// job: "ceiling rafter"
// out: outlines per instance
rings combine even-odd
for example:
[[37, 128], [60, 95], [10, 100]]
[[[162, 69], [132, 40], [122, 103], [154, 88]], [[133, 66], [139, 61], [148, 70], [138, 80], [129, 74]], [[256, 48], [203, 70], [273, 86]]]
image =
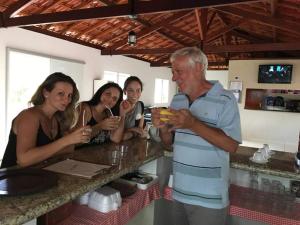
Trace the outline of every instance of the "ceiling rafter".
[[209, 30], [213, 20], [214, 20], [216, 13], [216, 11], [214, 11], [208, 21], [207, 26], [207, 30]]
[[164, 26], [164, 28], [176, 33], [193, 40], [198, 42], [201, 40], [196, 36], [195, 36], [192, 34], [188, 33], [188, 32], [181, 29], [170, 24], [166, 25], [168, 26]]
[[173, 37], [169, 34], [161, 30], [157, 30], [158, 33], [164, 37], [170, 40], [175, 42], [180, 45], [184, 47], [188, 45], [187, 44], [183, 42], [183, 41], [178, 38]]
[[204, 47], [204, 51], [206, 54], [210, 53], [214, 53], [214, 54], [218, 53], [231, 52], [264, 52], [269, 51], [267, 52], [286, 51], [295, 51], [300, 50], [300, 42], [295, 42], [297, 43], [273, 43], [253, 44], [234, 45], [220, 46], [208, 46]]
[[[137, 33], [137, 39], [144, 37], [150, 34], [151, 33], [156, 31], [161, 28], [161, 27], [173, 22], [180, 19], [181, 18], [192, 12], [188, 12], [182, 11], [184, 12], [179, 12], [168, 18], [156, 24], [154, 24], [150, 27], [148, 27], [144, 29]], [[116, 43], [112, 46], [111, 47], [112, 49], [116, 49], [123, 46], [127, 44], [127, 40], [120, 40], [120, 41]]]
[[[296, 42], [298, 43], [274, 43], [252, 44], [231, 45], [221, 46], [216, 46], [204, 45], [203, 51], [207, 54], [215, 54], [227, 52], [260, 52], [267, 51], [271, 52], [282, 51], [299, 51], [300, 49], [300, 42]], [[105, 49], [101, 51], [101, 55], [121, 55], [144, 54], [171, 54], [180, 48], [168, 48], [164, 49], [160, 48], [155, 48], [157, 49], [151, 48], [153, 49], [130, 49], [122, 50]]]
[[245, 18], [245, 19], [255, 21], [258, 23], [263, 24], [285, 30], [300, 35], [300, 27], [299, 23], [284, 20], [280, 18], [274, 18], [270, 16], [266, 16], [241, 9], [234, 8], [230, 7], [216, 7], [215, 9], [219, 11], [220, 11], [234, 15]]
[[165, 57], [163, 57], [159, 60], [155, 62], [153, 62], [149, 65], [152, 67], [160, 66], [164, 65], [166, 61], [169, 62], [169, 56]]
[[[15, 26], [27, 26], [41, 24], [51, 23], [66, 22], [90, 19], [110, 18], [115, 17], [121, 17], [130, 15], [132, 10], [132, 4], [123, 4], [121, 5], [117, 5], [84, 9], [80, 9], [68, 11], [35, 15], [24, 16], [13, 18], [9, 18], [6, 22], [6, 27]], [[251, 2], [256, 2], [259, 0], [204, 0], [200, 1], [188, 0], [183, 1], [181, 0], [153, 0], [151, 1], [134, 1], [134, 11], [136, 15], [143, 14], [156, 13], [174, 11], [182, 11], [191, 9], [199, 7], [199, 8], [215, 6], [230, 5]]]
[[267, 42], [271, 42], [271, 39], [267, 39], [255, 36], [254, 35], [249, 33], [250, 32], [246, 32], [240, 29], [234, 29], [229, 32], [230, 33], [234, 36], [239, 37], [246, 40], [250, 42], [254, 42], [255, 44], [255, 42], [260, 43]]
[[[23, 0], [7, 0], [0, 7], [0, 27], [11, 26], [20, 22], [25, 23], [27, 18], [44, 18], [46, 22], [40, 20], [34, 27], [28, 27], [31, 23], [24, 25], [27, 29], [41, 33], [88, 46], [97, 49], [104, 49], [111, 54], [123, 54], [128, 57], [149, 62], [151, 66], [169, 65], [169, 55], [183, 46], [198, 46], [206, 53], [210, 64], [209, 68], [220, 69], [228, 68], [227, 63], [229, 59], [249, 59], [257, 57], [266, 58], [284, 58], [300, 56], [300, 51], [297, 46], [300, 42], [299, 27], [299, 4], [291, 0], [262, 0], [258, 1], [222, 0], [201, 0], [201, 2], [193, 0], [101, 0], [46, 0], [33, 0], [25, 7], [16, 7], [11, 14], [16, 16], [5, 17], [2, 13], [8, 13], [16, 2], [27, 2]], [[131, 48], [126, 44], [129, 30], [134, 30], [138, 35], [138, 44]], [[165, 20], [181, 12], [187, 14], [178, 20], [166, 22]], [[54, 15], [58, 22], [51, 23]], [[90, 9], [98, 10], [93, 14]], [[74, 12], [82, 12], [75, 16]], [[62, 20], [58, 20], [57, 16], [61, 16]], [[200, 12], [206, 10], [206, 15]], [[123, 43], [121, 46], [115, 46]], [[204, 19], [200, 18], [205, 15]]]
[[[74, 37], [77, 37], [82, 35], [86, 35], [91, 32], [98, 29], [102, 24], [107, 23], [107, 21], [105, 20], [101, 20], [92, 26], [87, 27], [86, 29], [79, 33]], [[109, 28], [105, 31], [101, 32], [101, 35], [105, 35], [105, 34], [110, 32], [110, 28]], [[120, 23], [122, 23], [121, 21]]]
[[[182, 41], [177, 38], [174, 37], [169, 34], [167, 34], [164, 32], [160, 30], [155, 31], [160, 34], [166, 38], [179, 44], [183, 46], [185, 46], [185, 45]], [[135, 18], [131, 19], [146, 27], [151, 27], [152, 25], [148, 22], [142, 19], [137, 16], [137, 18]], [[115, 3], [107, 1], [108, 0], [99, 0], [99, 1], [108, 6], [115, 5]], [[166, 27], [165, 25], [164, 27]], [[131, 3], [132, 5], [132, 2]]]
[[199, 13], [199, 9], [194, 9], [195, 14], [197, 23], [197, 25], [199, 32], [200, 36], [200, 40], [204, 41], [206, 39], [207, 27], [207, 19], [208, 11], [205, 7], [204, 9], [200, 9], [200, 15]]
[[208, 36], [206, 41], [208, 42], [206, 43], [210, 43], [224, 34], [225, 34], [238, 27], [243, 23], [244, 23], [248, 20], [244, 19], [241, 19], [228, 26], [216, 32], [215, 33]]
[[7, 8], [4, 12], [4, 14], [3, 12], [5, 18], [9, 18], [15, 15], [19, 12], [21, 11], [29, 5], [31, 4], [32, 0], [20, 0], [16, 2]]

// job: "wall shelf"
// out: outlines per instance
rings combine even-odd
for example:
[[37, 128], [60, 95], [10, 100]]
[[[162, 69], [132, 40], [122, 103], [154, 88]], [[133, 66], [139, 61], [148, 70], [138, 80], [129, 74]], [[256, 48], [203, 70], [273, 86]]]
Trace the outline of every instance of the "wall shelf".
[[300, 113], [300, 90], [280, 89], [255, 89], [247, 88], [246, 90], [245, 109], [258, 110], [272, 111], [291, 112], [295, 112]]

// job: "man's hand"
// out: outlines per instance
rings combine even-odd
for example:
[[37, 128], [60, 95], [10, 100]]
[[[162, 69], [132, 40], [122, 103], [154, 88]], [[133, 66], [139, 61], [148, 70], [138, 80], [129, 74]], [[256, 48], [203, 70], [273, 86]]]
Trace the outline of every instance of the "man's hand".
[[166, 123], [162, 121], [161, 120], [160, 110], [163, 108], [154, 108], [152, 109], [151, 110], [151, 118], [153, 126], [157, 127], [158, 128], [162, 128], [166, 126]]
[[172, 129], [191, 129], [195, 124], [198, 120], [193, 116], [189, 110], [185, 109], [176, 110], [170, 109], [170, 113], [171, 111], [174, 115], [166, 117], [170, 120], [168, 120], [168, 124], [172, 125]]

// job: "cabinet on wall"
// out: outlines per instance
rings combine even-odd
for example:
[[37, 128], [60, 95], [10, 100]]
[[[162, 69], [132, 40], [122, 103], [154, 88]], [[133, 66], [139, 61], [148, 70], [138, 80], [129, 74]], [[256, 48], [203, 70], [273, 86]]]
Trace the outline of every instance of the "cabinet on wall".
[[246, 90], [245, 109], [262, 110], [273, 111], [296, 112], [300, 112], [300, 90], [278, 89], [252, 89], [248, 88]]

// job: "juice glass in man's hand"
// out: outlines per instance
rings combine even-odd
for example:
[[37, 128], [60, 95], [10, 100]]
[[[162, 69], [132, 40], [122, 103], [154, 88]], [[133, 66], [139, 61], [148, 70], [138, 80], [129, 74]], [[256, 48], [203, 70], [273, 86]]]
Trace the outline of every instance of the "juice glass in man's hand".
[[170, 121], [169, 120], [168, 116], [172, 116], [175, 115], [171, 112], [170, 111], [169, 109], [163, 109], [163, 107], [160, 111], [160, 120], [164, 122]]

